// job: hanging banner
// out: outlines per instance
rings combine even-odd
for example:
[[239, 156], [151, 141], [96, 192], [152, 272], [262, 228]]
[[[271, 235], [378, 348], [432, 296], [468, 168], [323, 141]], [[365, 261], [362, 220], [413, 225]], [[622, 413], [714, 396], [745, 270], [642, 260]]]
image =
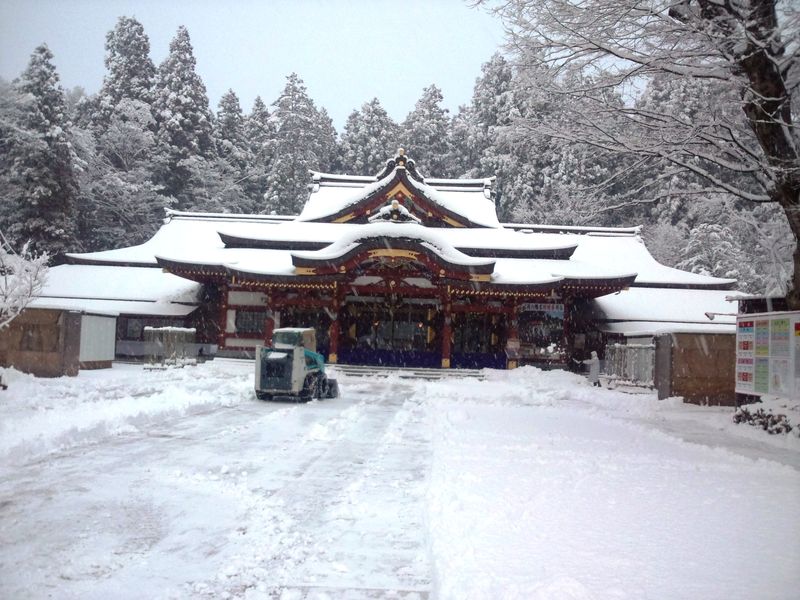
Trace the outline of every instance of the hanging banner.
[[750, 315], [740, 315], [737, 319], [736, 364], [736, 376], [735, 389], [737, 393], [753, 395], [771, 395], [784, 398], [800, 398], [800, 312], [767, 313]]

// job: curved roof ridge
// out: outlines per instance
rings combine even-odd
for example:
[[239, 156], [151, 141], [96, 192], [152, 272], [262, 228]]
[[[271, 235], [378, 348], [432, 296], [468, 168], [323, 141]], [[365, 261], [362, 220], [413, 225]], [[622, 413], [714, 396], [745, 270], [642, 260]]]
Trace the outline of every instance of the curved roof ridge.
[[334, 181], [360, 183], [367, 184], [378, 180], [377, 176], [367, 176], [343, 174], [337, 174], [318, 171], [310, 170], [311, 177], [313, 182]]
[[470, 256], [460, 251], [442, 236], [429, 228], [413, 223], [373, 223], [362, 225], [357, 229], [352, 230], [324, 248], [319, 250], [292, 252], [292, 256], [305, 259], [336, 258], [343, 255], [355, 247], [370, 240], [392, 238], [412, 240], [421, 245], [427, 247], [437, 254], [451, 262], [467, 266], [482, 266], [495, 264], [496, 260]]

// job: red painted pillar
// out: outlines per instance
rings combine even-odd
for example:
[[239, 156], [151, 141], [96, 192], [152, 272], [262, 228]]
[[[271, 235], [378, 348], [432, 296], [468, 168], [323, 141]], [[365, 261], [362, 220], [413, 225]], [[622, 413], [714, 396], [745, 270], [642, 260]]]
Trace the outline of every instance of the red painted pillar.
[[[272, 337], [275, 326], [274, 312], [268, 304], [267, 312], [265, 313], [264, 332], [264, 344], [271, 347]], [[269, 298], [268, 301], [269, 304]]]
[[519, 335], [518, 307], [516, 298], [513, 298], [508, 322], [506, 347], [507, 363], [507, 369], [515, 369], [518, 365], [518, 359], [520, 346]]
[[451, 305], [448, 298], [443, 304], [443, 316], [442, 339], [442, 351], [441, 368], [450, 368], [451, 364], [451, 346], [452, 324], [452, 318]]
[[336, 364], [338, 360], [338, 345], [340, 329], [340, 326], [338, 318], [338, 313], [336, 313], [334, 318], [331, 322], [329, 328], [329, 351], [328, 362], [331, 364]]
[[226, 284], [222, 284], [219, 289], [220, 304], [219, 305], [218, 328], [218, 345], [219, 349], [223, 349], [225, 346], [227, 323], [228, 295], [228, 287]]
[[340, 331], [339, 312], [342, 302], [342, 297], [338, 284], [334, 290], [332, 296], [332, 307], [331, 322], [329, 326], [329, 349], [328, 362], [331, 364], [337, 364], [338, 360], [338, 347]]

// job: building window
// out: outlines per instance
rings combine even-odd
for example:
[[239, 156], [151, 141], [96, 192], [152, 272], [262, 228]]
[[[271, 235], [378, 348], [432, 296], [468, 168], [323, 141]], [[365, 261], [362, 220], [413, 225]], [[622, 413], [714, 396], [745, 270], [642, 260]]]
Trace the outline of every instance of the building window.
[[124, 339], [129, 340], [138, 340], [142, 339], [142, 335], [144, 324], [142, 319], [132, 318], [127, 319], [125, 335]]
[[235, 323], [236, 327], [236, 332], [240, 334], [254, 334], [263, 335], [266, 315], [264, 311], [249, 311], [237, 310]]

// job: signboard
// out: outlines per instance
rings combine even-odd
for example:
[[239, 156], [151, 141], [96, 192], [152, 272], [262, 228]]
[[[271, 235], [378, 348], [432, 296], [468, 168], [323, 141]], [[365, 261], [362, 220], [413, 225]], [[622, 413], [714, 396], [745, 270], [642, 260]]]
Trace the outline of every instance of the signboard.
[[519, 312], [540, 312], [545, 313], [551, 317], [563, 319], [564, 311], [564, 307], [563, 303], [523, 303], [519, 305]]
[[753, 395], [771, 395], [787, 398], [800, 398], [800, 312], [782, 312], [747, 315], [741, 315], [737, 318], [736, 371], [735, 392]]

